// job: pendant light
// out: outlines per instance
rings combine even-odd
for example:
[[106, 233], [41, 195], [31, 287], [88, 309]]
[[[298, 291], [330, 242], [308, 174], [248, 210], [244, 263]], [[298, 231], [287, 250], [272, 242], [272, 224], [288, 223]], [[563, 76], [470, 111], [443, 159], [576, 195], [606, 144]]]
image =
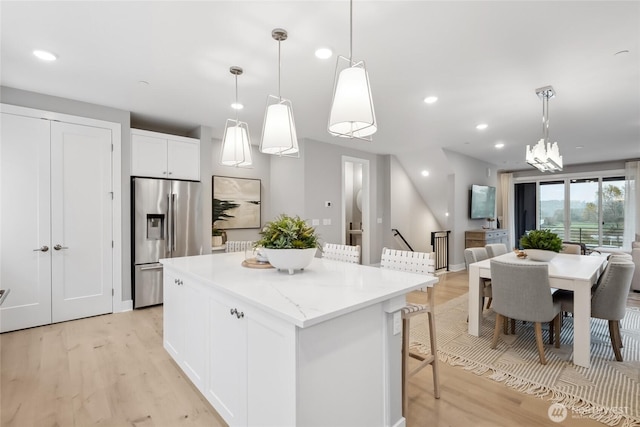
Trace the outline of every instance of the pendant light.
[[337, 60], [334, 83], [334, 90], [328, 125], [328, 130], [331, 135], [352, 139], [356, 138], [371, 141], [373, 135], [377, 130], [377, 126], [368, 75], [364, 61], [355, 62], [352, 56], [353, 34], [353, 1], [350, 0], [350, 35], [349, 58], [339, 56]]
[[278, 96], [269, 95], [267, 100], [260, 151], [263, 153], [289, 157], [299, 157], [299, 150], [292, 108], [291, 101], [281, 98], [281, 42], [287, 39], [288, 35], [286, 30], [277, 28], [272, 31], [272, 38], [278, 42]]
[[536, 89], [536, 93], [543, 102], [543, 112], [542, 116], [543, 130], [543, 138], [538, 141], [532, 148], [527, 144], [526, 151], [526, 162], [542, 172], [554, 172], [563, 170], [563, 159], [559, 152], [558, 144], [549, 142], [549, 109], [548, 105], [549, 99], [554, 98], [556, 94], [552, 86], [548, 86]]
[[238, 121], [238, 88], [237, 77], [243, 73], [243, 68], [236, 66], [232, 66], [229, 71], [235, 78], [235, 97], [236, 119], [227, 119], [222, 144], [219, 161], [220, 165], [240, 167], [247, 167], [252, 165], [252, 159], [250, 135], [247, 123]]

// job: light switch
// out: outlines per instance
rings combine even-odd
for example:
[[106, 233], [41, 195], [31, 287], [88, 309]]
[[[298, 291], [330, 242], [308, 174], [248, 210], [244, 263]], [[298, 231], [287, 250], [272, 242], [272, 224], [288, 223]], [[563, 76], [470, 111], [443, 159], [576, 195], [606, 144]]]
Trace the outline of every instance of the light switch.
[[320, 223], [319, 219], [312, 219], [312, 226], [316, 226], [320, 225]]
[[323, 225], [331, 225], [331, 219], [327, 218], [323, 219]]
[[378, 224], [382, 224], [383, 220], [382, 218], [377, 218], [377, 222]]

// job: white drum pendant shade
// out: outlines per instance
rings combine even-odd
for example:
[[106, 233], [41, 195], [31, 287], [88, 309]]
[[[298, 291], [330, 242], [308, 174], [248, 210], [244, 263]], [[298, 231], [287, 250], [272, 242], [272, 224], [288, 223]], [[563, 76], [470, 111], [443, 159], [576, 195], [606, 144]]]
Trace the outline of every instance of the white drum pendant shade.
[[223, 142], [220, 155], [220, 164], [227, 166], [231, 166], [244, 167], [252, 165], [252, 157], [248, 126], [246, 123], [228, 119], [223, 138]]
[[371, 93], [368, 76], [365, 68], [358, 66], [354, 66], [344, 69], [337, 74], [334, 91], [334, 96], [329, 121], [328, 131], [335, 136], [365, 139], [377, 131], [374, 108]]
[[[294, 120], [290, 101], [284, 99], [272, 104], [267, 105], [263, 129], [263, 136], [259, 150], [263, 153], [285, 156], [291, 156], [298, 157], [299, 150]], [[271, 96], [269, 98], [276, 98]]]

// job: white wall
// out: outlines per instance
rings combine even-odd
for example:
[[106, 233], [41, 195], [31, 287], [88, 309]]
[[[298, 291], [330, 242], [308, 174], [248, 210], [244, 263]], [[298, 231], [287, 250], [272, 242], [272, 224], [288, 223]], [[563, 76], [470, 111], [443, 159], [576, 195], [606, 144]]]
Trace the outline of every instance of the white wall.
[[472, 184], [487, 185], [497, 187], [497, 175], [495, 166], [461, 154], [456, 152], [445, 150], [448, 161], [454, 173], [449, 177], [448, 182], [450, 189], [450, 207], [448, 227], [451, 231], [450, 240], [450, 265], [453, 265], [453, 269], [464, 268], [465, 230], [481, 229], [486, 220], [473, 220], [469, 218], [469, 191]]
[[[390, 228], [399, 230], [402, 235], [415, 251], [426, 252], [431, 252], [432, 248], [430, 242], [431, 232], [444, 230], [420, 195], [404, 169], [395, 156], [390, 156], [389, 170], [390, 190]], [[407, 249], [398, 236], [389, 242], [389, 247], [397, 249]]]

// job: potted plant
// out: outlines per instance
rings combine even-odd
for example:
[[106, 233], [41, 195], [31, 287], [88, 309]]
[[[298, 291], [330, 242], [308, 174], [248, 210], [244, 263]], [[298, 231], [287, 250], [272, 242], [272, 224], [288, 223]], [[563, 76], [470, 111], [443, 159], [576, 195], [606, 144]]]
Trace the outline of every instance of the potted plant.
[[555, 257], [556, 253], [560, 252], [563, 246], [562, 239], [555, 233], [548, 229], [544, 229], [540, 230], [532, 230], [525, 234], [520, 240], [520, 245], [525, 251], [530, 259], [538, 261], [548, 261]]
[[263, 248], [265, 254], [270, 264], [279, 269], [288, 270], [289, 274], [293, 274], [294, 270], [299, 269], [303, 269], [309, 265], [316, 253], [316, 251], [320, 246], [316, 230], [298, 216], [292, 217], [285, 214], [282, 214], [274, 220], [266, 223], [260, 232], [261, 237], [254, 246]]
[[214, 226], [212, 226], [212, 234], [211, 243], [213, 247], [218, 247], [223, 245], [223, 243], [222, 230], [218, 229]]

